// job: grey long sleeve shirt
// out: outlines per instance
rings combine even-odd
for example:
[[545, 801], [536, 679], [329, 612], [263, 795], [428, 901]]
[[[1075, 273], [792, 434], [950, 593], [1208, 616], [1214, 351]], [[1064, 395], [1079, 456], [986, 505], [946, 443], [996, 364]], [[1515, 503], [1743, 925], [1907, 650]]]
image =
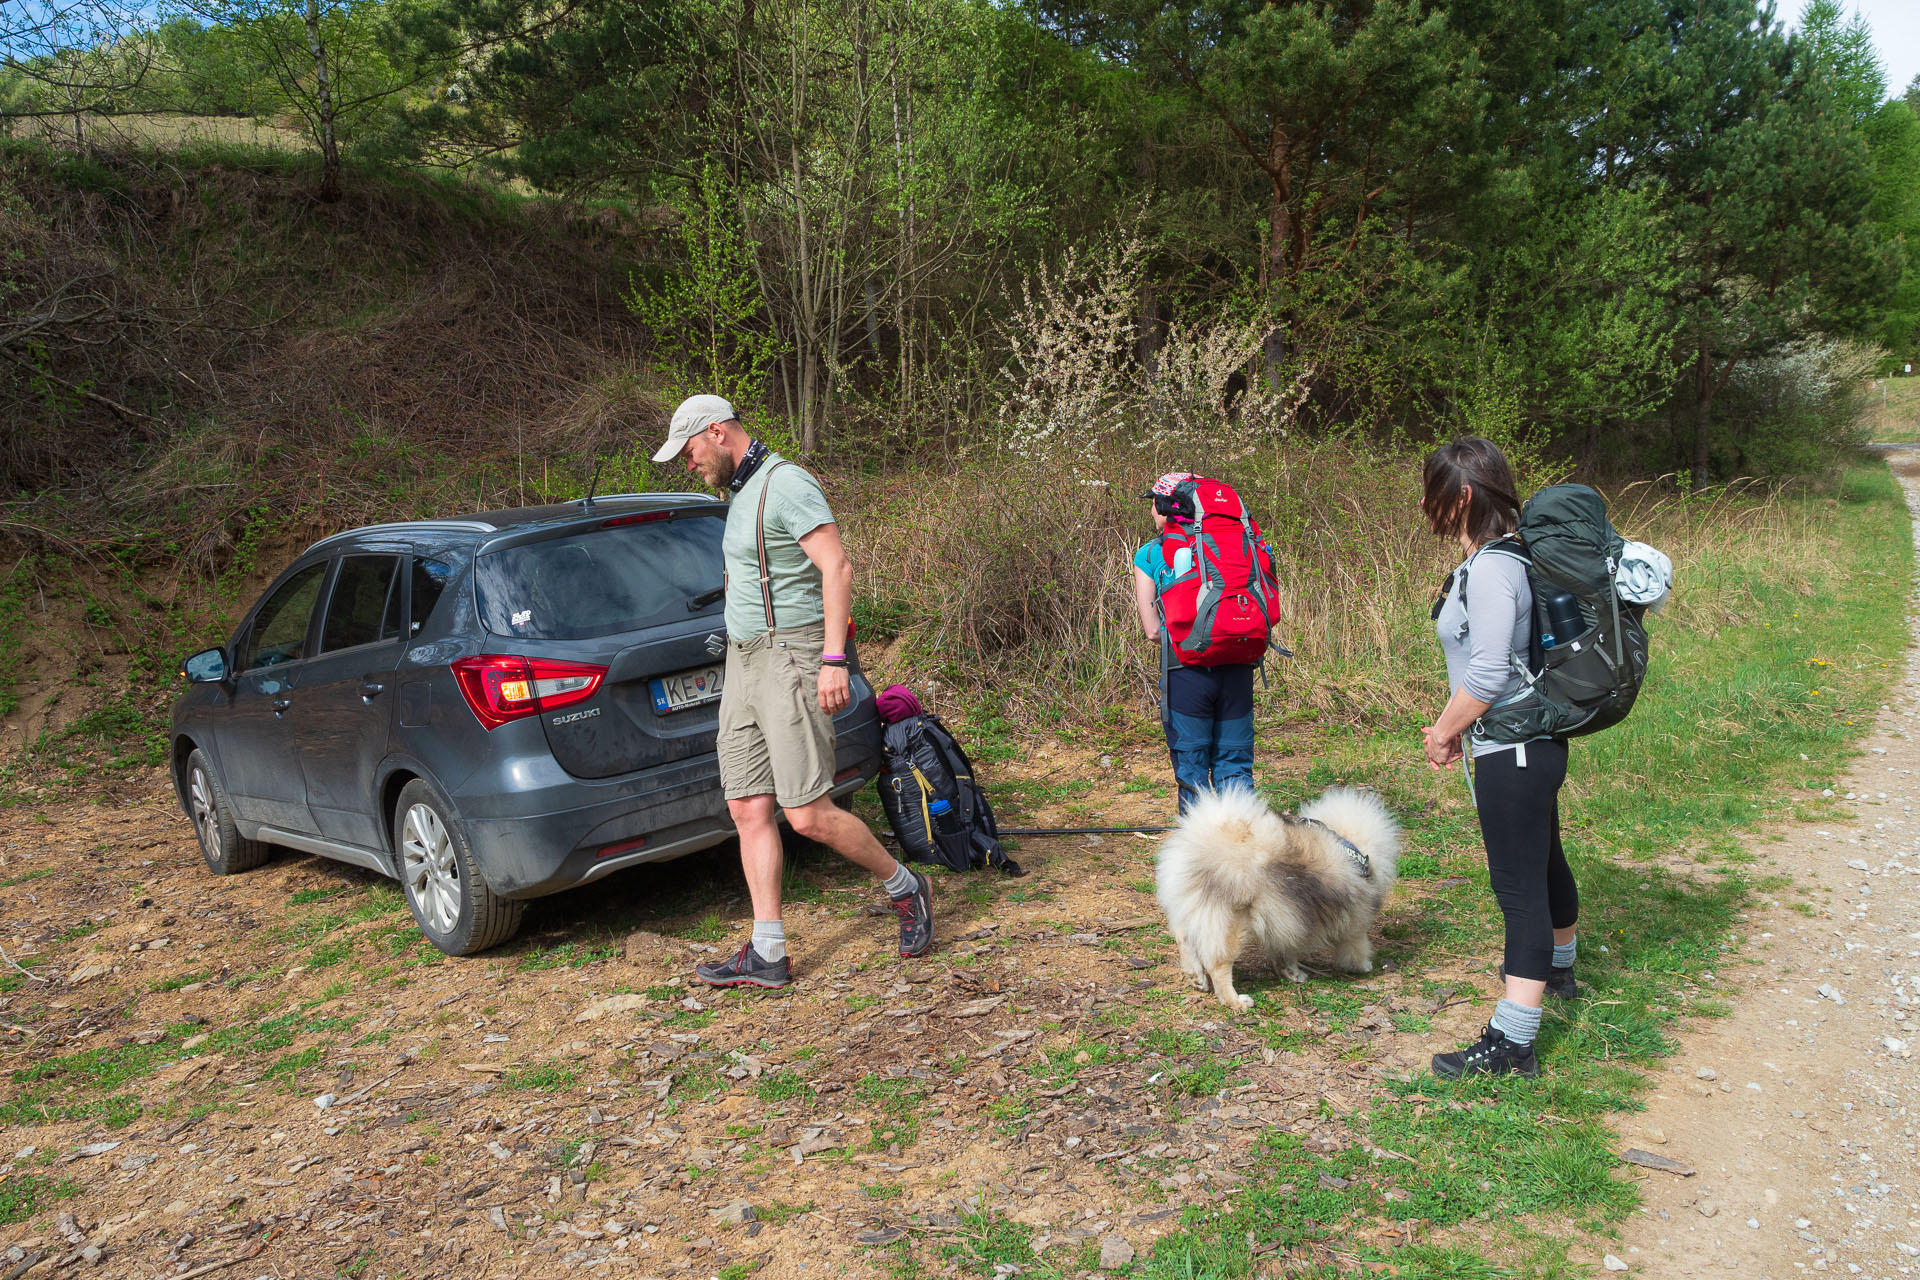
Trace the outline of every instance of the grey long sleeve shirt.
[[[1517, 653], [1524, 664], [1530, 641], [1532, 596], [1524, 564], [1512, 555], [1477, 553], [1461, 566], [1467, 570], [1466, 599], [1461, 599], [1459, 570], [1454, 574], [1436, 624], [1447, 667], [1450, 690], [1464, 689], [1473, 698], [1493, 704], [1516, 690], [1521, 682], [1510, 661]], [[1511, 746], [1474, 739], [1469, 746], [1474, 756]]]

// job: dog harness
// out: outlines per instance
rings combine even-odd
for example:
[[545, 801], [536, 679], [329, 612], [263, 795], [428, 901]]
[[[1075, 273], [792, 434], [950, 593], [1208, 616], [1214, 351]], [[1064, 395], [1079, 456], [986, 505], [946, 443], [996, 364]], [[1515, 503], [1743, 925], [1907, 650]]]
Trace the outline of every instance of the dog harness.
[[1370, 859], [1353, 843], [1342, 836], [1320, 820], [1302, 817], [1295, 820], [1316, 826], [1343, 847], [1359, 874], [1364, 878], [1370, 878]]

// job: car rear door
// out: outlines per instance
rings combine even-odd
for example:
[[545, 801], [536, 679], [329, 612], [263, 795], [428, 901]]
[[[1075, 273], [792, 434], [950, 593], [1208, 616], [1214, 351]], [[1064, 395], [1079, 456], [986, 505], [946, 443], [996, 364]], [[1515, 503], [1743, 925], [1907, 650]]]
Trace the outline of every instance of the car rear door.
[[335, 570], [318, 631], [318, 653], [305, 663], [297, 703], [289, 718], [305, 782], [307, 803], [321, 835], [373, 850], [386, 847], [374, 780], [375, 772], [386, 753], [394, 706], [398, 700], [394, 674], [405, 645], [405, 577], [401, 571], [403, 557], [396, 553], [343, 554]]
[[[714, 753], [725, 653], [722, 599], [724, 510], [705, 507], [621, 516], [487, 551], [475, 561], [476, 603], [492, 649], [529, 658], [535, 685], [543, 690], [541, 721], [556, 761], [575, 778], [605, 778]], [[589, 696], [573, 701], [543, 695], [565, 681], [544, 681], [542, 663], [602, 669], [603, 675]]]
[[257, 607], [237, 648], [233, 697], [214, 731], [218, 767], [237, 817], [301, 833], [316, 830], [307, 806], [304, 777], [295, 752], [289, 716], [299, 701], [300, 684], [311, 649], [314, 613], [328, 569], [328, 560], [321, 559], [297, 568], [268, 594]]

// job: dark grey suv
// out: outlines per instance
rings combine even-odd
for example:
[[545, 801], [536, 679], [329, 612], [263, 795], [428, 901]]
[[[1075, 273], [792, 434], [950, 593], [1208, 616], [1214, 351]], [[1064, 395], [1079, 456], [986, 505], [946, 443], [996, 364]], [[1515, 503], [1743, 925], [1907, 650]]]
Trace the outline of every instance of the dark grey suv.
[[[259, 866], [270, 843], [354, 863], [400, 880], [420, 929], [441, 951], [462, 956], [502, 943], [517, 931], [526, 900], [598, 879], [620, 869], [701, 850], [732, 837], [715, 756], [717, 705], [724, 674], [721, 538], [727, 504], [700, 494], [648, 494], [351, 530], [310, 546], [249, 611], [227, 646], [195, 653], [182, 667], [190, 687], [173, 708], [172, 776], [209, 868], [222, 875]], [[835, 798], [854, 793], [880, 770], [880, 726], [851, 646], [853, 703], [839, 715]]]

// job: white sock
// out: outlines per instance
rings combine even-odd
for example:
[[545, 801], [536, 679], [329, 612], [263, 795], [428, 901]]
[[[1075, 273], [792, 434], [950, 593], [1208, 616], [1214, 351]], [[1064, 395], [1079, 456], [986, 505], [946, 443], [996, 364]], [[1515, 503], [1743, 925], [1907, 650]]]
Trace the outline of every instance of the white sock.
[[782, 920], [766, 921], [755, 920], [753, 929], [752, 944], [754, 950], [764, 961], [776, 963], [787, 956], [786, 937]]
[[1519, 1045], [1531, 1045], [1537, 1037], [1542, 1019], [1541, 1009], [1533, 1008], [1502, 998], [1497, 1003], [1495, 1012], [1490, 1020], [1492, 1026], [1502, 1032], [1509, 1042]]
[[914, 874], [905, 863], [897, 863], [895, 873], [883, 882], [883, 888], [890, 898], [901, 898], [915, 891], [917, 887], [917, 881]]
[[1574, 964], [1577, 953], [1578, 938], [1577, 934], [1565, 944], [1554, 943], [1551, 964], [1555, 968], [1569, 968]]

